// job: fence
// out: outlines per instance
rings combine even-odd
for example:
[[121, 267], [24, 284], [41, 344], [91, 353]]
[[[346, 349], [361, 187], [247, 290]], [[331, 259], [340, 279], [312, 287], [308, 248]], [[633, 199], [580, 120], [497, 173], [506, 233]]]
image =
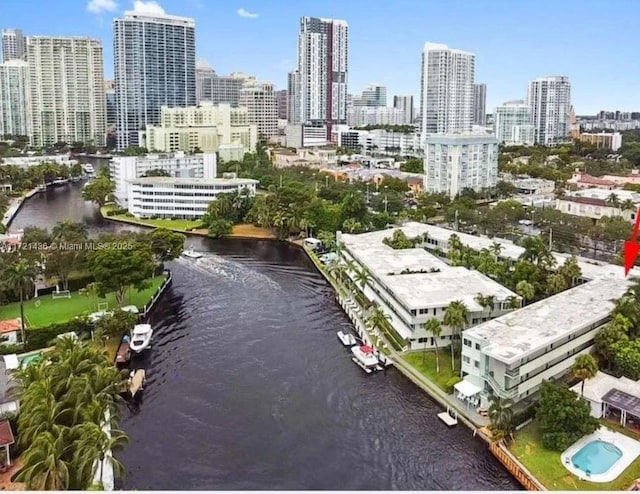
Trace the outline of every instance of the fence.
[[494, 442], [490, 444], [489, 448], [492, 453], [503, 465], [521, 484], [526, 489], [532, 491], [543, 491], [547, 490], [506, 448], [502, 442]]

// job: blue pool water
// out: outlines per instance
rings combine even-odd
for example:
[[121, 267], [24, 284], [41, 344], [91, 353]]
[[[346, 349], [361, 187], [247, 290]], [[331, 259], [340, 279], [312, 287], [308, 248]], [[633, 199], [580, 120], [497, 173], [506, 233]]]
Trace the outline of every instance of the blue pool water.
[[612, 444], [601, 440], [596, 440], [587, 444], [578, 451], [571, 459], [574, 466], [584, 472], [591, 474], [601, 474], [607, 472], [623, 455], [621, 450]]

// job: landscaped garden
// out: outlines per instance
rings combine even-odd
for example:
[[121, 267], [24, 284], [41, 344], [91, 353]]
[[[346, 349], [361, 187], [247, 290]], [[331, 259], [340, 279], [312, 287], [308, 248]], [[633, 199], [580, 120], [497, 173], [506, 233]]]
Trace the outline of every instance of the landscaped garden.
[[[24, 303], [25, 321], [29, 327], [35, 328], [68, 321], [80, 315], [87, 315], [98, 310], [98, 304], [107, 304], [108, 310], [117, 307], [115, 293], [110, 293], [103, 298], [86, 293], [72, 292], [70, 298], [58, 298], [54, 299], [51, 295], [47, 295], [32, 299]], [[162, 275], [152, 279], [150, 287], [143, 290], [129, 289], [126, 295], [126, 305], [135, 305], [140, 309], [149, 302], [166, 277]], [[6, 320], [20, 317], [20, 305], [17, 301], [0, 307], [0, 320]]]
[[[515, 433], [515, 441], [509, 445], [509, 449], [524, 466], [549, 490], [592, 490], [615, 491], [626, 490], [636, 478], [640, 478], [640, 458], [635, 460], [616, 480], [606, 483], [595, 483], [580, 480], [566, 469], [560, 459], [560, 452], [548, 449], [543, 446], [541, 440], [541, 433], [536, 420]], [[621, 428], [617, 431], [635, 437], [626, 430]]]

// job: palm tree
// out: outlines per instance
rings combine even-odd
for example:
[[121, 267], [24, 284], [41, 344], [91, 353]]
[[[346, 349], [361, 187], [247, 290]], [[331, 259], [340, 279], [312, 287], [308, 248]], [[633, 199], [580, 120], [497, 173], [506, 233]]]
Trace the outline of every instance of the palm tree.
[[576, 256], [572, 256], [565, 261], [565, 262], [558, 270], [559, 274], [560, 273], [566, 278], [569, 285], [571, 287], [575, 286], [577, 282], [582, 276], [582, 272], [577, 260]]
[[547, 280], [547, 291], [548, 295], [552, 295], [564, 291], [567, 287], [567, 283], [565, 277], [560, 273], [551, 274]]
[[67, 452], [68, 444], [62, 434], [56, 436], [49, 431], [37, 436], [23, 456], [23, 467], [15, 478], [19, 482], [25, 482], [28, 490], [68, 490], [70, 483], [69, 463], [62, 459]]
[[481, 293], [478, 293], [475, 297], [475, 301], [484, 309], [489, 309], [489, 318], [493, 310], [496, 298], [493, 295], [485, 296]]
[[355, 276], [355, 280], [360, 286], [363, 291], [364, 291], [365, 287], [371, 280], [371, 276], [368, 271], [363, 265], [359, 270], [356, 271]]
[[367, 323], [372, 330], [376, 330], [383, 331], [391, 319], [391, 317], [383, 311], [380, 307], [376, 306], [376, 307], [372, 309], [367, 318]]
[[620, 207], [620, 201], [618, 197], [615, 193], [611, 193], [605, 200], [606, 205], [611, 207], [616, 208]]
[[452, 329], [451, 349], [452, 363], [452, 370], [455, 370], [455, 349], [454, 344], [457, 335], [456, 333], [461, 331], [467, 324], [467, 315], [468, 311], [466, 305], [461, 301], [457, 300], [450, 303], [445, 312], [443, 320], [444, 324]]
[[503, 248], [501, 244], [497, 242], [493, 242], [490, 248], [490, 251], [494, 254], [496, 262], [497, 262]]
[[525, 280], [522, 280], [517, 283], [516, 288], [516, 293], [522, 297], [523, 301], [523, 305], [526, 305], [526, 301], [533, 299], [535, 293], [535, 289], [533, 285]]
[[5, 283], [17, 290], [20, 298], [21, 330], [21, 336], [23, 347], [26, 346], [25, 315], [24, 314], [24, 298], [27, 291], [35, 281], [36, 275], [35, 268], [22, 259], [18, 262], [8, 267], [4, 272]]
[[503, 399], [493, 394], [490, 398], [490, 404], [488, 413], [493, 429], [500, 432], [504, 435], [511, 433], [513, 425], [513, 411], [512, 407], [513, 403], [512, 400], [507, 399]]
[[596, 361], [591, 354], [583, 354], [578, 356], [577, 356], [571, 369], [573, 376], [581, 380], [582, 381], [581, 388], [581, 396], [584, 396], [584, 387], [585, 381], [594, 377], [595, 377], [598, 371], [598, 366]]
[[[438, 341], [442, 332], [442, 327], [440, 321], [434, 318], [431, 318], [425, 322], [425, 329], [427, 332], [432, 334], [434, 340], [436, 360], [436, 373], [439, 374], [439, 364]], [[423, 355], [423, 363], [426, 353], [426, 342]]]
[[620, 205], [620, 207], [623, 212], [626, 211], [635, 211], [636, 209], [636, 205], [633, 200], [629, 199], [625, 199]]
[[521, 305], [521, 301], [519, 297], [513, 295], [508, 297], [507, 297], [506, 301], [510, 309], [516, 309], [520, 307]]

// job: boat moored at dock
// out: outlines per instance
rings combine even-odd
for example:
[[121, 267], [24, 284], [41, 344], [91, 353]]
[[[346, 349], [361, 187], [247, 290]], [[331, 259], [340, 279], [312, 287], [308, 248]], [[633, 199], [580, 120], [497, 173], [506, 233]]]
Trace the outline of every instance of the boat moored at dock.
[[140, 353], [149, 348], [151, 343], [151, 339], [153, 332], [151, 325], [147, 324], [138, 324], [134, 326], [132, 331], [131, 340], [129, 346], [132, 351], [136, 353]]
[[373, 347], [367, 345], [353, 346], [350, 351], [353, 353], [352, 361], [360, 367], [368, 374], [375, 371], [382, 370], [384, 368], [380, 366], [378, 357], [374, 353]]
[[357, 344], [357, 340], [356, 339], [352, 334], [343, 332], [344, 331], [337, 331], [337, 336], [344, 346], [349, 347], [351, 347]]
[[198, 259], [204, 256], [202, 254], [191, 249], [186, 249], [188, 250], [183, 251], [182, 256], [186, 258], [193, 259]]
[[117, 367], [122, 367], [128, 364], [131, 358], [130, 339], [129, 335], [125, 334], [122, 338], [119, 346], [116, 353], [115, 362]]

